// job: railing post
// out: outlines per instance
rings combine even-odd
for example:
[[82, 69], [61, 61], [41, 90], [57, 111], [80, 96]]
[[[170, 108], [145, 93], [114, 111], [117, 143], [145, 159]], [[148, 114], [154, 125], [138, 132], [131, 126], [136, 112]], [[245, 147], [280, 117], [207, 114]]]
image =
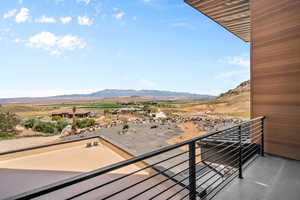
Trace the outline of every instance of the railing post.
[[238, 126], [239, 140], [239, 178], [241, 179], [243, 178], [242, 165], [242, 160], [243, 162], [242, 157], [242, 152], [243, 154], [242, 149], [242, 145], [243, 147], [242, 142], [242, 131], [241, 126]]
[[191, 142], [190, 144], [189, 142], [189, 192], [190, 190], [189, 196], [189, 200], [196, 200], [196, 163], [195, 142]]
[[262, 118], [261, 121], [261, 150], [260, 148], [261, 152], [260, 151], [262, 157], [263, 155], [264, 157], [264, 118]]

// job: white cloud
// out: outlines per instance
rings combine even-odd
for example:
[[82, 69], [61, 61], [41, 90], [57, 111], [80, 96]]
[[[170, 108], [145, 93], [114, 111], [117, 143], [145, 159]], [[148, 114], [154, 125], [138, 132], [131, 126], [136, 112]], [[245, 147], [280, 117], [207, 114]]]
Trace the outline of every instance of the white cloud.
[[250, 67], [250, 60], [247, 58], [240, 56], [235, 56], [233, 57], [228, 57], [225, 59], [225, 63], [232, 65], [240, 66], [245, 67]]
[[22, 23], [28, 21], [32, 20], [31, 19], [31, 17], [29, 13], [29, 9], [27, 8], [21, 8], [18, 14], [17, 14], [15, 19], [17, 23]]
[[55, 46], [58, 39], [53, 33], [47, 32], [40, 32], [42, 33], [33, 36], [28, 39], [28, 45], [29, 43], [32, 47], [41, 48], [46, 48], [53, 47]]
[[81, 40], [81, 39], [76, 36], [71, 35], [67, 35], [62, 37], [61, 37], [57, 39], [57, 45], [59, 49], [73, 50], [85, 48], [86, 47], [86, 43]]
[[56, 23], [56, 19], [50, 17], [46, 17], [44, 14], [43, 16], [35, 20], [37, 23]]
[[121, 13], [117, 13], [113, 15], [116, 19], [120, 20], [123, 19], [124, 15], [125, 17], [125, 13], [123, 12], [119, 12]]
[[76, 0], [78, 4], [79, 3], [85, 3], [86, 5], [90, 3], [92, 1], [90, 0]]
[[62, 50], [67, 50], [71, 51], [86, 48], [87, 44], [80, 38], [76, 36], [70, 35], [60, 36], [56, 36], [55, 34], [48, 32], [42, 32], [40, 33], [35, 35], [29, 38], [26, 42], [27, 45], [33, 48], [41, 49], [47, 51], [52, 55], [60, 55]]
[[60, 20], [63, 24], [67, 24], [71, 22], [72, 20], [72, 18], [70, 17], [61, 17]]
[[78, 18], [78, 24], [80, 25], [91, 26], [93, 24], [93, 20], [86, 16], [78, 16], [77, 20]]
[[[250, 61], [248, 57], [246, 56], [235, 56], [231, 57], [226, 57], [225, 59], [221, 60], [221, 62], [226, 64], [227, 65], [242, 67], [242, 69], [236, 69], [221, 73], [214, 77], [217, 80], [229, 80], [237, 82], [242, 82], [240, 81], [248, 80], [250, 77]], [[228, 66], [228, 69], [230, 69], [230, 66]]]
[[11, 10], [4, 14], [3, 17], [5, 19], [10, 18], [16, 15], [17, 11], [17, 9], [12, 9], [14, 10]]

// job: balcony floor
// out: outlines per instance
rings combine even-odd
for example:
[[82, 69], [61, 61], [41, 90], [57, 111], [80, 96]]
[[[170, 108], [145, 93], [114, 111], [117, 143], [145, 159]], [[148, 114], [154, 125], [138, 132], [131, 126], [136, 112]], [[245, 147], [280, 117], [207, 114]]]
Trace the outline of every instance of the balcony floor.
[[287, 199], [288, 200], [300, 200], [300, 161], [291, 160], [273, 156], [267, 155], [264, 157], [260, 157], [255, 160], [248, 168], [244, 170], [244, 179], [239, 179], [237, 178], [220, 192], [215, 199], [218, 200], [279, 200]]

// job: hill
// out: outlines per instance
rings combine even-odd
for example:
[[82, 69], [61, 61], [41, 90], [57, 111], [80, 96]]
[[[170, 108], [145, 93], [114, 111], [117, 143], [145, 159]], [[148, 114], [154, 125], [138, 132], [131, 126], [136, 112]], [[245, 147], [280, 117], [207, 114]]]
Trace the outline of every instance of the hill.
[[186, 104], [175, 109], [178, 111], [189, 113], [209, 113], [215, 115], [223, 115], [232, 117], [236, 117], [244, 119], [250, 119], [250, 81], [246, 81], [239, 84], [235, 89], [231, 89], [217, 97], [216, 99], [212, 99], [207, 101], [203, 101], [193, 105]]
[[214, 98], [214, 96], [208, 95], [196, 94], [184, 92], [161, 91], [159, 90], [116, 90], [108, 89], [102, 91], [96, 92], [89, 95], [91, 97], [107, 98], [122, 97], [134, 96], [161, 99], [209, 99]]
[[219, 106], [216, 107], [215, 112], [224, 113], [230, 113], [231, 115], [240, 117], [245, 118], [250, 118], [250, 80], [243, 82], [237, 86], [237, 87], [226, 92], [220, 95], [216, 100], [216, 102], [220, 102]]
[[104, 90], [88, 94], [81, 94], [65, 95], [49, 97], [40, 97], [32, 98], [28, 97], [20, 98], [12, 98], [0, 99], [0, 103], [4, 104], [15, 103], [40, 103], [63, 102], [67, 102], [86, 101], [99, 99], [110, 98], [133, 97], [141, 97], [157, 99], [171, 100], [182, 99], [212, 99], [216, 96], [197, 94], [182, 92], [163, 91], [159, 90], [125, 90], [109, 89]]
[[232, 97], [240, 96], [240, 95], [244, 94], [248, 95], [249, 92], [250, 94], [250, 80], [246, 81], [245, 81], [238, 85], [237, 87], [226, 92], [219, 95], [218, 99], [224, 99]]

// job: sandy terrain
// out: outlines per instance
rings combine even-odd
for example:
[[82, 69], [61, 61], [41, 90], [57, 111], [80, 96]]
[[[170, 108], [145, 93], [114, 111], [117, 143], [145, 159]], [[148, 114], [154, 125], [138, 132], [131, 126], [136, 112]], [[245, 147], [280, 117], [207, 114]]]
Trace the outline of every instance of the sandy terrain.
[[23, 138], [7, 140], [1, 140], [0, 143], [0, 152], [4, 152], [14, 150], [26, 148], [36, 146], [52, 143], [60, 141], [59, 136], [50, 136], [48, 137], [35, 137]]
[[[204, 133], [200, 131], [199, 132], [198, 126], [191, 122], [181, 123], [180, 127], [183, 132], [182, 134], [176, 137], [172, 138], [168, 140], [167, 141], [168, 144], [176, 144], [190, 139], [204, 135]], [[196, 162], [198, 162], [201, 160], [201, 156], [199, 155], [201, 152], [200, 148], [196, 149], [196, 155], [198, 155], [196, 159]], [[188, 150], [188, 146], [187, 145], [180, 148], [181, 150], [186, 151]]]
[[204, 133], [200, 131], [199, 132], [198, 126], [191, 122], [181, 123], [180, 127], [183, 132], [181, 135], [175, 137], [168, 140], [167, 141], [168, 144], [176, 144], [184, 141], [187, 140], [204, 135]]

